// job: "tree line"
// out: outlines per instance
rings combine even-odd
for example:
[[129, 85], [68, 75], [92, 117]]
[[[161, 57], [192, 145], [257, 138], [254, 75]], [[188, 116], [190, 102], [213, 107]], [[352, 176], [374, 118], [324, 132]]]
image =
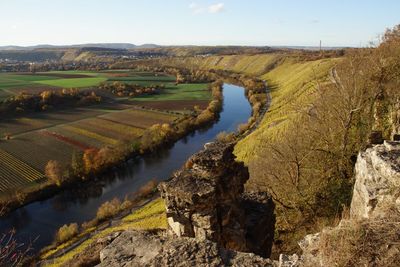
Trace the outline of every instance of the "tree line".
[[152, 95], [159, 94], [164, 88], [165, 90], [165, 85], [163, 84], [158, 85], [142, 86], [135, 84], [120, 82], [116, 81], [112, 83], [102, 82], [98, 87], [101, 89], [108, 91], [115, 95], [119, 97], [135, 97], [143, 95]]
[[51, 90], [45, 90], [38, 94], [33, 94], [22, 92], [5, 100], [0, 103], [0, 115], [5, 115], [9, 116], [14, 114], [15, 115], [31, 112], [38, 112], [45, 111], [50, 109], [75, 106], [83, 106], [96, 103], [101, 102], [101, 97], [97, 96], [95, 92], [83, 92], [76, 89], [73, 88], [69, 89], [64, 89], [59, 91]]

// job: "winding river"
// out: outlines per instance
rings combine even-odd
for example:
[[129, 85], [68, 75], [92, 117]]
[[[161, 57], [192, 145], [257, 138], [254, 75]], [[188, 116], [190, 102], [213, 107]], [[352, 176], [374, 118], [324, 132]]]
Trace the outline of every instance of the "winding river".
[[235, 131], [239, 124], [247, 121], [251, 113], [251, 107], [244, 94], [244, 88], [228, 84], [223, 84], [224, 102], [223, 109], [217, 122], [205, 129], [198, 130], [177, 142], [171, 147], [129, 162], [122, 168], [115, 171], [114, 177], [105, 177], [98, 183], [91, 183], [78, 188], [66, 190], [46, 200], [34, 202], [9, 214], [4, 218], [0, 218], [0, 234], [12, 228], [16, 230], [18, 239], [25, 243], [31, 240], [36, 239], [33, 245], [36, 251], [53, 242], [56, 230], [63, 225], [75, 222], [80, 223], [93, 219], [99, 206], [103, 203], [116, 197], [123, 198], [125, 195], [136, 191], [150, 180], [164, 180], [170, 177], [173, 172], [181, 167], [190, 156], [203, 148], [204, 144], [213, 140], [220, 131]]

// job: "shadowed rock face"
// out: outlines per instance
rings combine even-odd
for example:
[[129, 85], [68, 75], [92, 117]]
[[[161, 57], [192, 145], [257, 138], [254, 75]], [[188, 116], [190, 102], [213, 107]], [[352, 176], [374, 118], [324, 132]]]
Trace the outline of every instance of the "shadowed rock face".
[[273, 238], [274, 227], [273, 204], [268, 196], [254, 193], [243, 196], [245, 182], [249, 179], [248, 169], [242, 163], [236, 162], [232, 152], [234, 145], [216, 142], [207, 145], [205, 149], [191, 157], [183, 168], [179, 171], [168, 181], [160, 184], [161, 196], [165, 201], [170, 234], [180, 237], [192, 237], [198, 240], [210, 240], [225, 248], [241, 251], [256, 253], [263, 256], [269, 256]]
[[246, 242], [248, 251], [250, 251], [256, 254], [264, 257], [268, 257], [270, 256], [274, 238], [275, 221], [274, 210], [274, 203], [268, 194], [264, 192], [248, 192], [243, 194], [242, 199], [242, 208], [245, 212], [245, 222]]

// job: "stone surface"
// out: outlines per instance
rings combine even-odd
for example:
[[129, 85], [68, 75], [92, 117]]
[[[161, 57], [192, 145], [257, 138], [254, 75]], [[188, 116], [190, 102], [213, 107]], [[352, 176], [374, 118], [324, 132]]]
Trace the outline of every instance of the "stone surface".
[[351, 218], [356, 219], [367, 218], [379, 216], [384, 216], [393, 208], [400, 210], [400, 197], [399, 193], [400, 185], [400, 142], [386, 141], [381, 145], [377, 145], [359, 154], [355, 168], [355, 183], [351, 207]]
[[140, 232], [124, 231], [100, 252], [100, 259], [101, 263], [100, 266], [143, 266], [155, 258], [162, 248], [162, 238], [154, 238], [154, 235], [148, 232]]
[[281, 267], [297, 267], [301, 266], [302, 262], [301, 263], [301, 258], [296, 254], [291, 255], [287, 255], [281, 254], [279, 258], [279, 262], [278, 266]]
[[269, 256], [272, 244], [274, 228], [273, 205], [271, 199], [266, 195], [255, 194], [243, 196], [244, 186], [249, 177], [248, 170], [242, 163], [236, 162], [232, 153], [234, 145], [218, 142], [207, 144], [206, 148], [190, 158], [184, 167], [173, 176], [169, 181], [161, 183], [159, 187], [162, 197], [165, 201], [170, 234], [179, 237], [191, 237], [200, 240], [210, 240], [225, 248], [240, 251], [256, 253], [263, 256]]
[[101, 263], [97, 266], [102, 267], [115, 267], [124, 266], [128, 267], [145, 266], [208, 266], [260, 266], [275, 266], [271, 260], [260, 257], [251, 253], [247, 253], [237, 252], [219, 247], [216, 243], [206, 240], [201, 241], [193, 238], [181, 238], [162, 235], [141, 231], [125, 231], [114, 240], [114, 241], [101, 251]]

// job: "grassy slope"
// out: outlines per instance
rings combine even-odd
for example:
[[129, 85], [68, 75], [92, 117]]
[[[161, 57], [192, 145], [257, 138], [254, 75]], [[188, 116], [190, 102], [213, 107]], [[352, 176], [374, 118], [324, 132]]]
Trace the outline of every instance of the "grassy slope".
[[264, 140], [276, 138], [281, 131], [285, 131], [288, 124], [296, 118], [296, 109], [302, 107], [311, 103], [312, 99], [312, 94], [317, 85], [314, 80], [318, 80], [324, 82], [330, 69], [338, 59], [327, 59], [303, 62], [297, 62], [292, 59], [286, 59], [284, 62], [269, 72], [260, 77], [264, 79], [268, 82], [271, 91], [272, 99], [272, 103], [269, 111], [262, 121], [258, 129], [253, 133], [238, 143], [235, 149], [235, 153], [241, 161], [248, 162], [253, 156], [257, 155], [257, 150], [262, 144]]

